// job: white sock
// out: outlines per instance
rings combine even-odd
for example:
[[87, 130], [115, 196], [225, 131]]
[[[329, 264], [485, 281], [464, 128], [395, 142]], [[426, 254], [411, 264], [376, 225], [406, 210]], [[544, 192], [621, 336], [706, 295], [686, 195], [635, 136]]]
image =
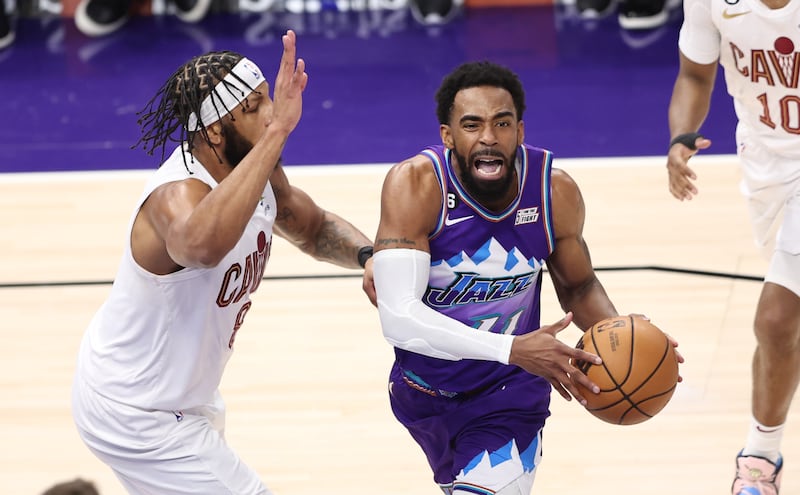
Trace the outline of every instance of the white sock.
[[766, 426], [761, 424], [754, 418], [752, 418], [750, 427], [747, 438], [746, 444], [743, 450], [743, 455], [754, 455], [766, 458], [776, 464], [780, 456], [780, 450], [785, 424], [774, 426]]

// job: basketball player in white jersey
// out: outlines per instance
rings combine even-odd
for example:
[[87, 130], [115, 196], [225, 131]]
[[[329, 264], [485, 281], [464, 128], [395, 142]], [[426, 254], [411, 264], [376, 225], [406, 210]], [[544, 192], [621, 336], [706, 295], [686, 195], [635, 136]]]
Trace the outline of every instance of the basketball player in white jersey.
[[194, 58], [178, 69], [141, 113], [142, 139], [147, 152], [160, 147], [163, 157], [167, 140], [179, 144], [149, 181], [132, 216], [125, 250], [111, 293], [89, 325], [81, 345], [73, 389], [73, 414], [80, 436], [92, 452], [109, 465], [130, 494], [186, 495], [215, 494], [259, 495], [270, 493], [258, 476], [224, 441], [224, 406], [217, 388], [251, 304], [250, 295], [258, 288], [269, 256], [273, 229], [313, 257], [351, 268], [363, 267], [371, 253], [371, 241], [348, 222], [316, 205], [308, 195], [290, 185], [279, 160], [285, 142], [299, 121], [307, 78], [304, 61], [296, 58], [295, 34], [289, 30], [283, 37], [283, 53], [271, 100], [268, 83], [255, 63], [234, 52], [213, 52]]
[[736, 475], [732, 487], [733, 495], [775, 495], [779, 492], [783, 460], [780, 453], [783, 431], [792, 399], [800, 379], [800, 93], [798, 86], [800, 71], [800, 0], [684, 0], [684, 22], [679, 36], [680, 67], [668, 112], [672, 140], [668, 155], [669, 190], [678, 200], [689, 200], [698, 192], [693, 182], [697, 177], [686, 161], [699, 150], [710, 148], [711, 142], [697, 133], [708, 112], [718, 63], [722, 65], [728, 92], [732, 97], [738, 121], [736, 132], [737, 152], [743, 175], [741, 189], [747, 201], [756, 241], [770, 261], [755, 316], [754, 330], [757, 341], [752, 364], [752, 421], [744, 446], [736, 459]]

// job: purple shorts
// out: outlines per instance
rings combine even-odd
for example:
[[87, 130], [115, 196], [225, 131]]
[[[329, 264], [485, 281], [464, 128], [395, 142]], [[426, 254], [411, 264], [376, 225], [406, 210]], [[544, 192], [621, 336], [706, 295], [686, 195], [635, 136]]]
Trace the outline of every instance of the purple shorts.
[[530, 374], [512, 366], [509, 374], [490, 388], [479, 392], [448, 398], [440, 395], [435, 396], [410, 385], [404, 379], [402, 371], [396, 364], [390, 373], [390, 402], [395, 417], [405, 426], [424, 452], [433, 471], [436, 483], [445, 485], [453, 482], [464, 467], [484, 451], [492, 453], [515, 439], [520, 452], [526, 450], [537, 437], [548, 416], [551, 386], [545, 379]]

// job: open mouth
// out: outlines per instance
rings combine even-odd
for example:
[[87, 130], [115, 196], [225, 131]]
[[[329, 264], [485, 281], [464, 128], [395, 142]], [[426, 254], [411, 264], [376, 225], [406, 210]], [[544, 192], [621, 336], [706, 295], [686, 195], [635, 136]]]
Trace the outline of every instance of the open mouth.
[[503, 165], [504, 161], [500, 158], [492, 157], [483, 157], [479, 158], [476, 158], [473, 162], [474, 167], [480, 176], [490, 178], [498, 176], [502, 174]]

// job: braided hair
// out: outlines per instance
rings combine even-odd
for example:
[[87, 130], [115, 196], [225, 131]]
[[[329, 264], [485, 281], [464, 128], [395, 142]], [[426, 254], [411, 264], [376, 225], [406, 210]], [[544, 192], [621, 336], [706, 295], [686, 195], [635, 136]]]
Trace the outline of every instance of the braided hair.
[[[166, 155], [166, 142], [185, 143], [190, 154], [195, 147], [195, 140], [198, 134], [207, 144], [211, 145], [205, 123], [200, 117], [202, 103], [208, 95], [221, 89], [216, 87], [244, 56], [232, 51], [217, 51], [194, 57], [176, 70], [141, 111], [137, 112], [138, 120], [142, 135], [133, 147], [141, 146], [149, 156], [157, 149], [161, 147], [161, 161]], [[216, 107], [218, 99], [214, 100], [217, 115], [221, 117], [233, 109]], [[197, 119], [197, 129], [189, 130], [189, 120], [193, 113]], [[249, 89], [255, 90], [234, 74], [236, 80]], [[231, 85], [224, 81], [225, 87], [231, 92]]]

